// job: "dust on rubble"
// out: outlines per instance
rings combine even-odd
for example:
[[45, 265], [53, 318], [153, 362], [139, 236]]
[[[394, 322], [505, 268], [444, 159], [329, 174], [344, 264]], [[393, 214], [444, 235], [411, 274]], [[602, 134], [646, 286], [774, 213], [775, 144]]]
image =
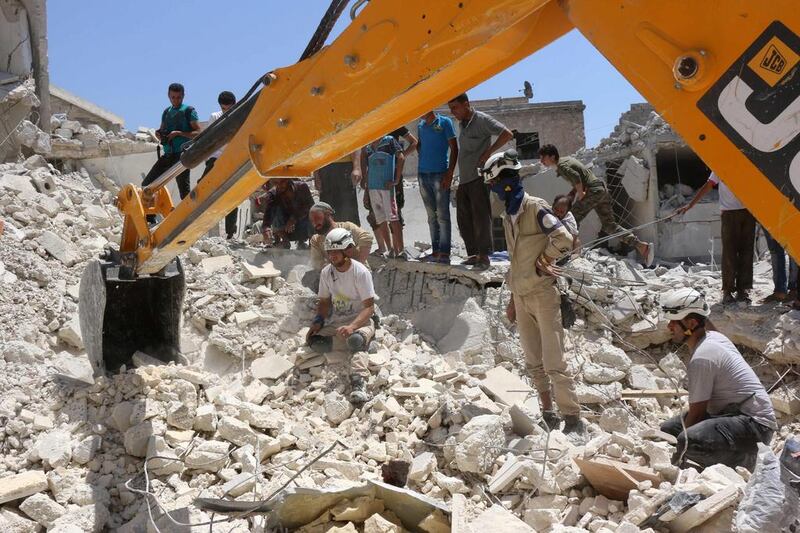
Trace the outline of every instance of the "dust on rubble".
[[[137, 367], [93, 381], [76, 319], [78, 282], [84, 265], [107, 245], [119, 243], [120, 224], [110, 191], [99, 190], [85, 172], [60, 173], [38, 155], [20, 163], [0, 164], [0, 214], [7, 225], [0, 244], [0, 522], [21, 529], [144, 531], [151, 520], [165, 532], [179, 522], [206, 523], [213, 514], [194, 503], [197, 497], [250, 501], [268, 498], [291, 481], [274, 513], [255, 513], [215, 524], [214, 531], [259, 531], [271, 526], [268, 515], [305, 531], [446, 531], [451, 521], [490, 531], [570, 530], [645, 531], [651, 514], [678, 492], [726, 496], [722, 512], [705, 523], [725, 528], [751, 473], [717, 465], [700, 473], [671, 466], [674, 440], [652, 429], [681, 408], [681, 398], [667, 395], [630, 400], [630, 390], [672, 390], [684, 386], [686, 353], [666, 346], [665, 325], [658, 312], [658, 295], [679, 285], [702, 287], [715, 305], [720, 273], [709, 267], [673, 265], [644, 270], [632, 262], [596, 250], [567, 264], [570, 296], [579, 318], [566, 337], [570, 365], [578, 377], [578, 392], [591, 426], [585, 443], [539, 427], [538, 402], [523, 391], [528, 387], [519, 341], [500, 310], [510, 296], [505, 288], [487, 288], [484, 302], [466, 305], [470, 324], [482, 327], [468, 348], [443, 353], [404, 316], [385, 316], [370, 357], [372, 401], [355, 410], [347, 401], [347, 354], [333, 352], [321, 357], [304, 346], [305, 331], [314, 313], [314, 294], [300, 284], [301, 272], [281, 273], [270, 265], [248, 265], [221, 239], [203, 238], [184, 255], [187, 285], [182, 347], [187, 365], [153, 366], [146, 353], [136, 356]], [[777, 363], [800, 362], [797, 313], [778, 315], [775, 309], [714, 306], [716, 325], [742, 346], [766, 384], [773, 385], [786, 370]], [[626, 500], [591, 476], [609, 465], [635, 478]], [[392, 460], [408, 463], [406, 490], [381, 483], [383, 467]], [[773, 450], [800, 427], [796, 415], [783, 414]], [[759, 262], [756, 288], [766, 292], [771, 281]], [[785, 373], [784, 385], [797, 391], [796, 375]], [[293, 499], [299, 487], [309, 489], [302, 504]]]

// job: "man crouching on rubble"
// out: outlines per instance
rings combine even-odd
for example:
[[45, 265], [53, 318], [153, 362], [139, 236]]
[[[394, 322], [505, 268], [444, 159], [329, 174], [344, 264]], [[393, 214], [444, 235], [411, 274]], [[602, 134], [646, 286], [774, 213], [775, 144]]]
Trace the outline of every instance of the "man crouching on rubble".
[[332, 349], [334, 342], [340, 343], [344, 342], [353, 355], [351, 361], [351, 388], [350, 401], [354, 404], [363, 404], [369, 399], [366, 389], [366, 380], [369, 376], [367, 348], [375, 333], [373, 321], [375, 294], [371, 274], [364, 265], [345, 254], [348, 249], [356, 246], [352, 234], [344, 228], [335, 228], [327, 234], [324, 245], [328, 256], [329, 264], [324, 267], [321, 273], [318, 293], [319, 301], [316, 314], [307, 336], [307, 344], [316, 351], [324, 353]]
[[757, 456], [757, 443], [769, 444], [777, 425], [770, 398], [753, 370], [728, 338], [715, 330], [708, 318], [710, 310], [702, 293], [690, 288], [684, 288], [671, 292], [661, 304], [674, 343], [687, 343], [692, 357], [687, 366], [689, 402], [688, 413], [677, 415], [664, 423], [660, 430], [678, 437], [677, 450], [672, 463], [685, 468], [685, 461], [691, 461], [703, 468], [720, 462], [732, 468], [740, 466], [753, 470]]
[[580, 411], [574, 379], [567, 366], [563, 352], [563, 333], [560, 305], [560, 293], [557, 287], [554, 266], [556, 261], [572, 248], [573, 238], [553, 213], [545, 200], [527, 195], [524, 191], [519, 174], [520, 164], [515, 150], [493, 154], [485, 163], [482, 172], [485, 181], [504, 204], [503, 224], [511, 266], [508, 273], [508, 282], [513, 296], [506, 311], [509, 321], [518, 323], [520, 340], [526, 356], [526, 363], [540, 397], [544, 420], [549, 428], [559, 428], [560, 419], [553, 409], [551, 394], [551, 382], [555, 401], [565, 421], [564, 433], [584, 433], [586, 425], [579, 415]]

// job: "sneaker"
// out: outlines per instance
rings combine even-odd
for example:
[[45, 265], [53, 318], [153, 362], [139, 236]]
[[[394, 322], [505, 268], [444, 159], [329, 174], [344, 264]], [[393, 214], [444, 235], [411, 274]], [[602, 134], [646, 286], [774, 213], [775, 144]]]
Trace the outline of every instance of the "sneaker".
[[739, 291], [737, 292], [736, 301], [739, 302], [743, 302], [749, 304], [751, 303], [751, 300], [747, 291]]
[[314, 335], [309, 338], [308, 342], [308, 346], [314, 351], [318, 353], [325, 353], [329, 352], [332, 348], [332, 344], [333, 340], [331, 337], [327, 337], [318, 335]]
[[731, 304], [735, 302], [736, 301], [732, 293], [726, 292], [723, 295], [722, 304], [725, 305]]
[[478, 260], [478, 256], [471, 256], [466, 259], [459, 264], [466, 266], [471, 266], [477, 264]]
[[579, 435], [582, 435], [586, 433], [587, 427], [585, 420], [578, 415], [565, 415], [564, 419], [565, 423], [563, 431], [564, 435], [565, 434], [575, 433]]
[[555, 430], [559, 429], [561, 423], [561, 419], [558, 415], [556, 411], [550, 410], [546, 410], [542, 412], [542, 422], [541, 427], [546, 431]]
[[362, 333], [356, 332], [347, 338], [346, 342], [349, 350], [354, 353], [364, 351], [367, 346], [366, 338]]
[[355, 374], [350, 376], [351, 388], [349, 399], [350, 402], [355, 405], [362, 405], [370, 399], [366, 389], [366, 381], [364, 377]]

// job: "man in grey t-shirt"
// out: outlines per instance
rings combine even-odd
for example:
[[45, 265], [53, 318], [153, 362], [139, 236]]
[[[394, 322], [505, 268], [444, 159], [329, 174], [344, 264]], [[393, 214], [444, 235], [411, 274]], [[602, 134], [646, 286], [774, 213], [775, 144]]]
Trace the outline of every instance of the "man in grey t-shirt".
[[[484, 270], [490, 266], [489, 255], [492, 248], [491, 235], [491, 210], [488, 189], [479, 175], [478, 169], [482, 168], [487, 159], [513, 138], [512, 132], [500, 122], [481, 111], [473, 110], [465, 93], [449, 101], [448, 106], [460, 125], [458, 141], [459, 145], [458, 159], [459, 183], [456, 196], [457, 224], [469, 257], [461, 264], [472, 265], [478, 270]], [[493, 143], [492, 136], [498, 136]]]
[[690, 287], [671, 292], [662, 302], [662, 311], [669, 322], [668, 326], [674, 342], [686, 343], [692, 355], [687, 367], [689, 402], [689, 410], [666, 421], [660, 428], [678, 438], [677, 451], [672, 463], [682, 466], [685, 461], [691, 461], [703, 468], [719, 462], [731, 467], [742, 466], [751, 470], [755, 467], [758, 441], [768, 445], [777, 426], [770, 398], [755, 373], [729, 339], [714, 329], [708, 318], [710, 310], [702, 294]]

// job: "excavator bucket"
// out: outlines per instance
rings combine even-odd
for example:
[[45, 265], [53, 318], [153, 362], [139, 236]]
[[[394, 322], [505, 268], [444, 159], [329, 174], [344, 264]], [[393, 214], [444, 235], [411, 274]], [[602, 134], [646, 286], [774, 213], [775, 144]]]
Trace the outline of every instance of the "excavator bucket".
[[95, 376], [99, 376], [105, 371], [115, 372], [123, 365], [131, 366], [133, 354], [139, 351], [165, 362], [177, 361], [180, 353], [180, 324], [185, 284], [183, 269], [177, 257], [158, 274], [134, 277], [126, 275], [126, 268], [112, 257], [89, 261], [82, 277], [79, 292], [79, 317], [82, 336]]

